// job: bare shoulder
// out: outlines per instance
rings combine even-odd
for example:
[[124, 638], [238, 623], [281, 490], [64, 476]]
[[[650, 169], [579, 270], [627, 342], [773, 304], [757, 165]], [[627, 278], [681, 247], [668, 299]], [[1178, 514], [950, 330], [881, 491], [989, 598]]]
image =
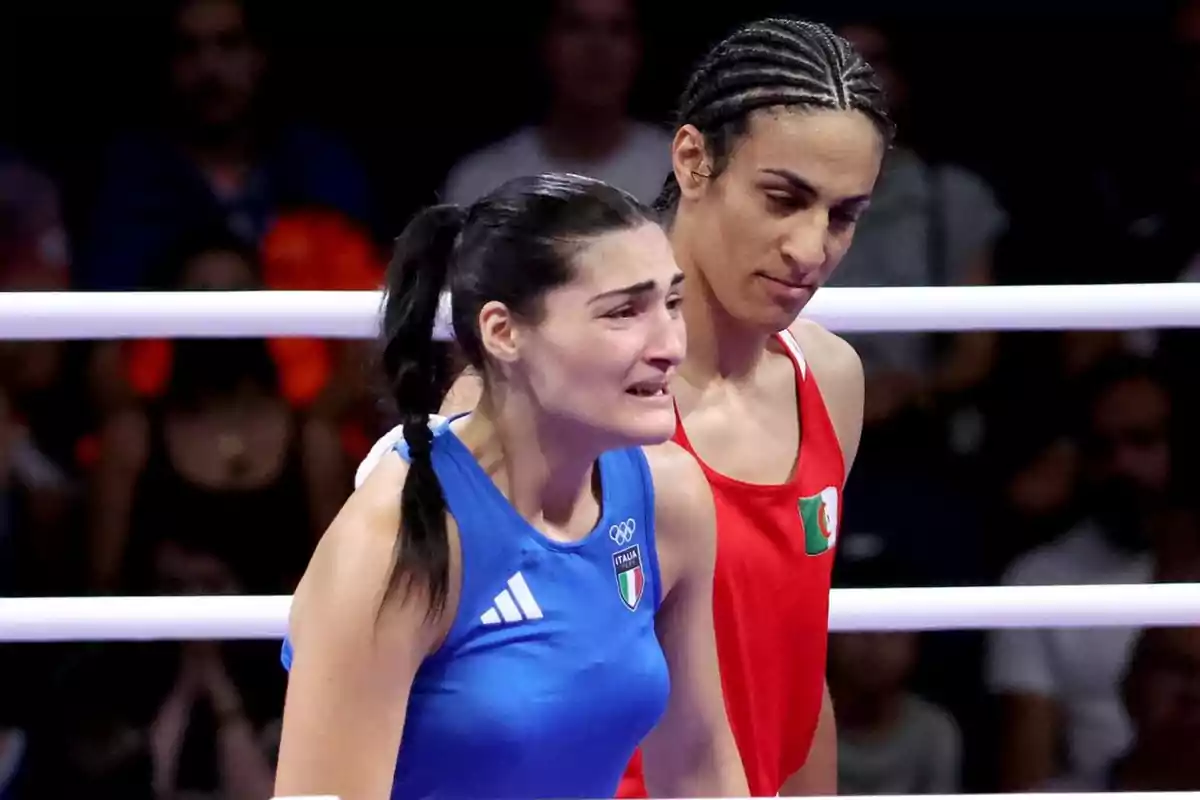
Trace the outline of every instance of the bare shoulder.
[[708, 492], [708, 482], [702, 470], [690, 453], [672, 441], [665, 441], [661, 444], [643, 447], [642, 452], [646, 453], [646, 460], [650, 468], [650, 475], [654, 480], [654, 490], [657, 495], [662, 488], [666, 488], [669, 494], [677, 492], [688, 493], [701, 489]]
[[673, 514], [682, 513], [699, 502], [711, 502], [711, 492], [705, 475], [694, 457], [687, 451], [674, 442], [665, 443], [644, 448], [655, 489], [656, 511], [666, 511]]
[[800, 318], [789, 329], [801, 347], [806, 361], [816, 374], [820, 384], [830, 390], [839, 390], [842, 385], [847, 383], [861, 385], [863, 378], [863, 369], [861, 359], [853, 347], [844, 339], [813, 321]]
[[716, 514], [710, 486], [702, 469], [691, 454], [672, 441], [645, 449], [654, 487], [655, 505], [655, 535], [664, 585], [664, 596], [690, 577], [711, 582], [712, 562], [715, 554]]
[[855, 458], [861, 438], [865, 392], [865, 380], [861, 359], [853, 347], [842, 338], [810, 320], [798, 319], [789, 329], [798, 342], [806, 363], [816, 379], [841, 445], [848, 470]]
[[297, 648], [311, 644], [312, 638], [326, 642], [331, 638], [369, 640], [374, 638], [377, 622], [388, 622], [377, 630], [393, 630], [411, 646], [413, 634], [419, 634], [428, 626], [424, 623], [428, 606], [415, 596], [402, 603], [389, 602], [386, 615], [380, 612], [391, 573], [400, 522], [400, 496], [409, 466], [396, 453], [388, 453], [363, 484], [351, 495], [318, 544], [294, 596], [289, 626], [291, 639]]

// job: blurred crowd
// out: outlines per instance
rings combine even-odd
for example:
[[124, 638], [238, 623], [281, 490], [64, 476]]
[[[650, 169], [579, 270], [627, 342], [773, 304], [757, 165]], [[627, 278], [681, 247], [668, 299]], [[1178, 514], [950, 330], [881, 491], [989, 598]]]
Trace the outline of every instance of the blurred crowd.
[[[293, 339], [0, 343], [0, 595], [289, 593], [321, 534], [352, 488], [353, 469], [391, 419], [375, 384], [372, 343]], [[849, 487], [834, 583], [843, 587], [1023, 584], [1114, 584], [1193, 580], [1200, 576], [1200, 500], [1195, 491], [1195, 335], [1185, 331], [855, 335], [868, 377], [866, 432]], [[154, 124], [131, 126], [107, 144], [87, 213], [68, 221], [63, 198], [72, 188], [14, 143], [0, 142], [0, 291], [376, 289], [399, 219], [383, 222], [363, 157], [337, 133], [263, 110], [272, 54], [251, 6], [237, 0], [173, 0], [162, 31], [167, 97]], [[1105, 629], [921, 634], [859, 633], [832, 635], [828, 676], [838, 716], [841, 791], [859, 794], [1056, 790], [1200, 790], [1200, 629]], [[987, 177], [929, 145], [921, 85], [906, 68], [903, 34], [877, 20], [836, 21], [883, 77], [901, 133], [833, 286], [1200, 281], [1200, 1], [1178, 3], [1141, 76], [1155, 94], [1134, 97], [1114, 89], [1083, 124], [1130, 132], [1120, 159], [1094, 154], [1085, 175], [1047, 161], [1042, 184], [1011, 199], [1003, 176]], [[0, 800], [74, 797], [262, 799], [269, 789], [284, 683], [276, 642], [6, 645], [0, 651]], [[443, 177], [438, 196], [466, 203], [511, 176], [551, 171], [592, 174], [651, 202], [669, 169], [669, 116], [634, 118], [630, 97], [652, 63], [634, 0], [560, 0], [547, 9], [535, 57], [547, 91], [537, 117], [462, 156]], [[1059, 66], [1033, 93], [1068, 92], [1084, 67]], [[1139, 135], [1127, 118], [1154, 110]]]

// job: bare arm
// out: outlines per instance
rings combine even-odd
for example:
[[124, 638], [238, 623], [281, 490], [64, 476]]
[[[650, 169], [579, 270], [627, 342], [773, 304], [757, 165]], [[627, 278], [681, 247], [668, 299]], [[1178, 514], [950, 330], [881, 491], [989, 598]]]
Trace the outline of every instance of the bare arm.
[[90, 558], [89, 584], [94, 590], [107, 591], [114, 589], [120, 576], [130, 529], [136, 485], [146, 461], [149, 447], [149, 423], [141, 412], [130, 410], [113, 415], [105, 424], [100, 434], [100, 456], [92, 475], [88, 526]]
[[267, 751], [256, 729], [246, 714], [241, 694], [226, 670], [218, 648], [211, 643], [201, 643], [202, 652], [208, 656], [203, 659], [202, 684], [208, 695], [217, 723], [217, 749], [219, 770], [225, 797], [231, 800], [259, 800], [272, 794], [272, 771]]
[[818, 383], [842, 450], [847, 476], [855, 460], [861, 441], [865, 395], [865, 380], [861, 359], [849, 343], [811, 321], [799, 320], [790, 327], [803, 352], [807, 363]]
[[419, 666], [436, 641], [439, 621], [427, 621], [428, 601], [420, 592], [396, 595], [380, 608], [388, 578], [399, 524], [398, 494], [408, 468], [394, 453], [383, 460], [358, 492], [352, 495], [318, 546], [294, 599], [290, 625], [293, 656], [284, 711], [275, 793], [283, 796], [334, 795], [343, 800], [386, 800], [390, 795], [396, 756], [400, 744], [412, 682]]
[[[999, 782], [1001, 791], [1035, 791], [1058, 773], [1063, 726], [1062, 707], [1059, 700], [1064, 694], [1051, 631], [1038, 629], [995, 630], [989, 635], [984, 679], [988, 690], [997, 700], [1000, 713]], [[1016, 560], [1002, 577], [1001, 584], [1008, 586], [1040, 585], [1053, 582], [1055, 573], [1045, 570], [1040, 551], [1034, 551]]]
[[241, 711], [234, 711], [221, 718], [217, 732], [218, 760], [225, 796], [231, 800], [259, 800], [270, 795], [272, 785], [270, 764], [261, 740], [251, 723]]
[[750, 794], [726, 714], [718, 665], [712, 611], [712, 590], [715, 553], [715, 513], [710, 488], [697, 463], [685, 452], [672, 444], [648, 451], [656, 490], [655, 527], [661, 561], [673, 576], [656, 619], [656, 629], [669, 666], [672, 689], [665, 714], [642, 744], [646, 786], [652, 797], [736, 797]]
[[[846, 341], [812, 323], [798, 321], [792, 329], [818, 382], [842, 450], [847, 477], [850, 472], [860, 446], [864, 415], [865, 383], [861, 359]], [[833, 795], [837, 794], [837, 735], [836, 722], [829, 689], [824, 685], [819, 716], [812, 745], [803, 766], [783, 783], [782, 796]]]

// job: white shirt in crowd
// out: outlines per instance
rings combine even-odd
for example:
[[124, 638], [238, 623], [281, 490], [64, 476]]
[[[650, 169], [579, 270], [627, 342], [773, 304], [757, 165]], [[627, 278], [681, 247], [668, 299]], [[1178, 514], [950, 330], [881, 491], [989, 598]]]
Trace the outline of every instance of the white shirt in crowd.
[[671, 136], [660, 128], [639, 122], [630, 124], [625, 140], [615, 152], [601, 161], [582, 161], [556, 158], [547, 152], [536, 127], [524, 127], [509, 136], [465, 157], [450, 170], [443, 192], [443, 202], [469, 204], [508, 180], [518, 177], [552, 172], [577, 174], [601, 180], [626, 191], [648, 205], [656, 198], [671, 167]]
[[[1124, 628], [1001, 630], [991, 633], [987, 666], [987, 682], [991, 691], [998, 694], [1030, 694], [1055, 699], [1064, 713], [1068, 776], [1096, 774], [1129, 745], [1131, 730], [1120, 696], [1120, 686], [1138, 629]], [[1019, 558], [1004, 576], [1004, 585], [1084, 585], [1141, 584], [1151, 582], [1153, 566], [1150, 555], [1132, 555], [1108, 543], [1094, 524], [1084, 522], [1061, 537]]]

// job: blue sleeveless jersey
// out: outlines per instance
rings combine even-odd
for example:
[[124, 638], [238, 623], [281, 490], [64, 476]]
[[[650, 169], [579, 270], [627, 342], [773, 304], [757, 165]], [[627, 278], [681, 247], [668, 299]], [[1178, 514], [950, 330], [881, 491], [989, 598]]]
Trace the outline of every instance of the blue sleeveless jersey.
[[[595, 529], [580, 542], [562, 543], [543, 536], [516, 512], [446, 423], [436, 430], [431, 458], [462, 540], [462, 590], [455, 618], [444, 645], [424, 662], [414, 680], [394, 780], [392, 798], [481, 798], [612, 797], [635, 748], [664, 712], [669, 694], [669, 675], [653, 623], [662, 596], [654, 535], [653, 488], [645, 456], [639, 448], [606, 453], [599, 458], [603, 513]], [[290, 643], [284, 641], [283, 664], [290, 666]]]

